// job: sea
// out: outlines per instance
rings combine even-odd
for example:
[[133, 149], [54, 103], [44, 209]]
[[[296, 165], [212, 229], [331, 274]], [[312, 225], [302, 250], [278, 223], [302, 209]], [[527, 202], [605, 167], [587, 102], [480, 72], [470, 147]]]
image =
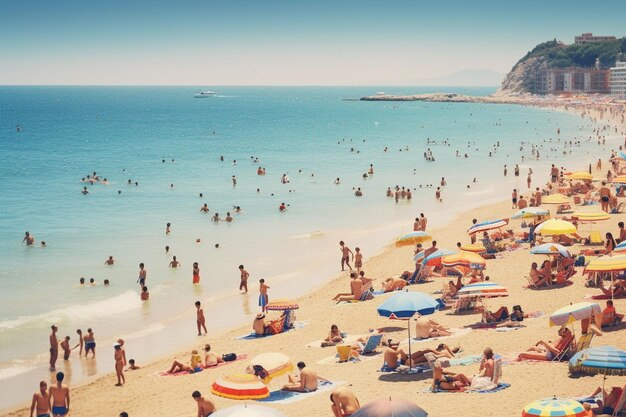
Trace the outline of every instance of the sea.
[[[527, 171], [534, 170], [532, 188], [545, 183], [551, 162], [572, 170], [587, 169], [588, 160], [609, 154], [613, 142], [598, 146], [592, 131], [598, 125], [571, 113], [513, 105], [410, 102], [365, 102], [354, 99], [381, 91], [396, 94], [451, 92], [479, 96], [493, 93], [496, 88], [426, 87], [211, 87], [217, 92], [212, 98], [193, 98], [203, 87], [135, 87], [1, 86], [0, 91], [0, 378], [0, 410], [27, 402], [41, 379], [49, 379], [48, 356], [50, 325], [57, 324], [59, 339], [69, 335], [71, 347], [77, 343], [76, 329], [93, 328], [97, 343], [97, 360], [79, 359], [75, 350], [70, 360], [56, 363], [73, 385], [112, 371], [112, 345], [119, 337], [126, 340], [127, 356], [140, 364], [172, 353], [199, 340], [196, 334], [194, 301], [203, 302], [210, 336], [252, 320], [258, 308], [258, 280], [263, 277], [270, 286], [269, 299], [292, 298], [305, 294], [337, 275], [340, 270], [339, 240], [360, 249], [366, 258], [379, 253], [399, 235], [412, 230], [413, 219], [421, 212], [429, 218], [429, 227], [446, 225], [457, 214], [485, 204], [509, 198], [513, 187], [525, 192]], [[150, 300], [142, 303], [137, 282], [139, 263], [145, 263]], [[414, 198], [397, 202], [386, 196], [387, 187], [410, 187]], [[249, 295], [239, 294], [239, 264], [250, 272]], [[199, 262], [201, 284], [192, 285], [192, 263]], [[36, 238], [35, 245], [27, 247], [22, 241], [26, 230]], [[224, 219], [229, 211], [234, 222], [212, 222], [215, 213]], [[83, 182], [94, 173], [109, 184]], [[442, 203], [434, 198], [443, 176]], [[79, 278], [94, 279], [96, 285], [79, 285]], [[175, 254], [182, 266], [170, 269], [169, 264]], [[533, 145], [541, 152], [538, 161], [530, 151]], [[104, 265], [109, 255], [115, 258], [115, 266]], [[513, 176], [515, 163], [520, 165], [520, 176]], [[440, 242], [440, 247], [453, 247], [456, 242]], [[362, 189], [363, 197], [354, 197], [356, 188]], [[266, 175], [256, 175], [259, 167], [265, 168]], [[288, 209], [282, 213], [277, 209], [282, 202]], [[371, 164], [375, 174], [365, 176]], [[206, 202], [209, 213], [199, 210]]]

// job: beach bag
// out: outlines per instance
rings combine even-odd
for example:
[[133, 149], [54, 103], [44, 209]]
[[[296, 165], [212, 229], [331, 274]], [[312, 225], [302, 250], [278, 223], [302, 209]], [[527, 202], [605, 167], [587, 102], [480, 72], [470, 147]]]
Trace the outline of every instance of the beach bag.
[[222, 357], [223, 361], [226, 362], [234, 361], [237, 359], [237, 355], [234, 353], [226, 353], [228, 354], [223, 354]]
[[578, 257], [575, 262], [575, 266], [580, 266], [584, 267], [585, 265], [585, 257], [581, 255], [581, 256]]

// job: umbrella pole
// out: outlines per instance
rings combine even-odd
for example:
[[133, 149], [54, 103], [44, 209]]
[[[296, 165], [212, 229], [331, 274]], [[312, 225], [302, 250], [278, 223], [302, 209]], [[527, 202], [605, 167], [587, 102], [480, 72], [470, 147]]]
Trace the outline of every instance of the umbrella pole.
[[410, 317], [407, 321], [408, 325], [407, 327], [408, 329], [409, 343], [409, 347], [408, 349], [409, 353], [408, 357], [409, 365], [409, 370], [410, 372], [412, 368], [412, 364], [411, 359], [412, 361], [411, 352], [411, 336], [410, 327], [411, 319]]

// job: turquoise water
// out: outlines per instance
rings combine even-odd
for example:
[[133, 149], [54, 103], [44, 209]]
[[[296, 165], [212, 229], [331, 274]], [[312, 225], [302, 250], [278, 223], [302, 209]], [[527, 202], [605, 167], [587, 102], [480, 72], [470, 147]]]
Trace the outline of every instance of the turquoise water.
[[[245, 320], [256, 311], [257, 280], [263, 276], [271, 286], [270, 297], [295, 296], [325, 281], [339, 270], [338, 241], [344, 239], [350, 247], [360, 246], [366, 258], [378, 252], [399, 233], [410, 230], [414, 216], [426, 212], [431, 224], [442, 224], [460, 210], [509, 197], [511, 188], [526, 188], [526, 171], [532, 166], [536, 185], [544, 183], [546, 167], [557, 158], [571, 168], [602, 149], [587, 140], [593, 126], [571, 114], [507, 105], [343, 101], [383, 90], [392, 93], [434, 92], [442, 89], [397, 87], [303, 88], [220, 87], [215, 98], [193, 99], [196, 87], [0, 87], [0, 342], [0, 380], [16, 382], [0, 396], [0, 408], [26, 399], [33, 381], [47, 374], [47, 337], [51, 323], [60, 326], [59, 337], [70, 335], [75, 342], [75, 329], [93, 327], [98, 341], [106, 345], [121, 336], [132, 341], [127, 350], [143, 362], [195, 340], [194, 300], [203, 300], [211, 331]], [[396, 185], [414, 188], [413, 201], [396, 203], [384, 196], [387, 187]], [[139, 262], [146, 263], [151, 300], [144, 304], [139, 300], [137, 280]], [[238, 295], [238, 265], [243, 263], [251, 274], [249, 297]], [[562, 155], [563, 146], [555, 143], [557, 126], [563, 139], [584, 141], [571, 155]], [[243, 209], [232, 224], [210, 222], [215, 211], [224, 216], [236, 205]], [[74, 381], [111, 369], [107, 361], [96, 368], [91, 366], [73, 374]], [[541, 161], [530, 160], [530, 146], [520, 153], [520, 142], [533, 142], [541, 147]], [[447, 180], [442, 205], [434, 200], [434, 189], [443, 175]], [[111, 183], [88, 185], [80, 180], [94, 171]], [[191, 263], [200, 262], [201, 286], [191, 286]], [[34, 248], [20, 244], [26, 229], [38, 239]], [[457, 92], [476, 95], [491, 94], [492, 89], [453, 89]], [[94, 278], [99, 286], [78, 287], [79, 277]], [[174, 254], [183, 265], [176, 271], [167, 267]], [[437, 161], [428, 163], [422, 155], [430, 147]], [[372, 163], [376, 174], [364, 181], [362, 175]], [[352, 187], [362, 187], [365, 196], [356, 199]], [[109, 254], [116, 258], [116, 266], [103, 265]], [[511, 175], [516, 162], [521, 165], [521, 177]], [[290, 205], [284, 214], [276, 210], [282, 201]], [[258, 166], [266, 167], [267, 176], [256, 176]], [[199, 212], [203, 202], [209, 204], [210, 214]], [[509, 177], [502, 177], [502, 165], [509, 164]], [[172, 222], [172, 234], [165, 236], [165, 223]], [[497, 141], [501, 144], [491, 158], [487, 155]], [[286, 173], [292, 182], [281, 185], [281, 175]], [[101, 284], [105, 278], [112, 282], [107, 289]], [[86, 184], [89, 195], [79, 192]], [[469, 158], [455, 157], [457, 150]], [[332, 184], [340, 176], [341, 185]]]

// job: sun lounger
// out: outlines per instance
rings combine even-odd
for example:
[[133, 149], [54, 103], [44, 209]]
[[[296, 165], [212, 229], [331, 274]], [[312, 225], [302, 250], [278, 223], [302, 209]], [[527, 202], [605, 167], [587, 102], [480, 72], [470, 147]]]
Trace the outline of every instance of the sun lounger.
[[361, 355], [374, 353], [377, 347], [379, 346], [383, 336], [383, 334], [376, 334], [372, 335], [368, 338], [366, 343], [357, 342], [357, 344], [361, 350]]
[[603, 240], [601, 236], [600, 231], [596, 230], [592, 230], [590, 233], [589, 245], [603, 245]]

